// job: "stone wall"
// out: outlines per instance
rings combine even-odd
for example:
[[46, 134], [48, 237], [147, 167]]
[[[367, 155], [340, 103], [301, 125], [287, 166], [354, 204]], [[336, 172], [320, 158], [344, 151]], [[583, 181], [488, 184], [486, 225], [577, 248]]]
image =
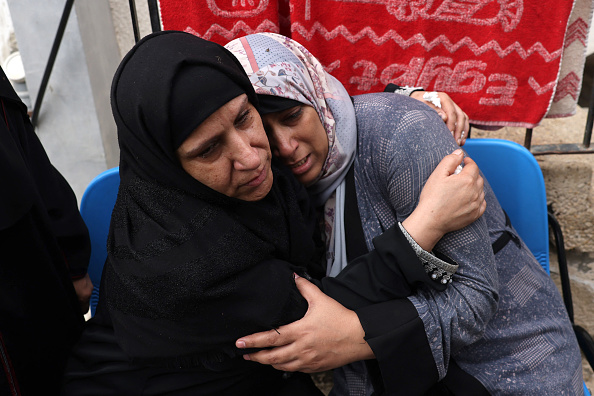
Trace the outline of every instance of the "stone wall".
[[[122, 57], [135, 45], [133, 29], [131, 21], [131, 14], [128, 0], [109, 0], [113, 21], [121, 56]], [[140, 38], [152, 32], [149, 13], [148, 4], [146, 1], [136, 1], [136, 10], [140, 34]]]

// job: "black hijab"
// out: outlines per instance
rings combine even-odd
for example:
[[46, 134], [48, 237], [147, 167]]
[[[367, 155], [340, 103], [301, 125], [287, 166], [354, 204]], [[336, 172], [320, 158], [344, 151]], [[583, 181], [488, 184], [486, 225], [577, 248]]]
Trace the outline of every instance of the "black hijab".
[[306, 312], [307, 304], [297, 291], [292, 275], [293, 271], [300, 271], [308, 264], [313, 252], [312, 231], [306, 194], [289, 173], [273, 163], [274, 182], [271, 192], [260, 202], [248, 202], [228, 197], [205, 186], [184, 171], [175, 154], [176, 149], [195, 128], [210, 115], [232, 99], [244, 93], [254, 105], [258, 100], [243, 69], [234, 56], [221, 46], [186, 33], [169, 31], [149, 35], [139, 42], [124, 58], [115, 74], [111, 96], [121, 152], [120, 163], [121, 184], [112, 218], [108, 241], [108, 257], [104, 271], [100, 311], [104, 309], [111, 319], [118, 341], [126, 353], [134, 359], [179, 366], [203, 365], [238, 355], [233, 342], [239, 337], [256, 331], [267, 330], [299, 318]]

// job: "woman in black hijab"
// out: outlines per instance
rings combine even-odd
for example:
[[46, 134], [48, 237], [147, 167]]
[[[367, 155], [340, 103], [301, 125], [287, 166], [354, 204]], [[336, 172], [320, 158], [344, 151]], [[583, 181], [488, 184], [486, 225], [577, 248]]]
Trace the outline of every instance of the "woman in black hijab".
[[[244, 360], [241, 355], [250, 351], [236, 349], [235, 340], [244, 335], [275, 328], [303, 317], [308, 305], [295, 286], [294, 273], [307, 277], [306, 270], [315, 270], [316, 252], [312, 236], [315, 227], [306, 192], [288, 170], [275, 163], [256, 107], [258, 102], [251, 84], [237, 59], [223, 47], [183, 32], [161, 32], [145, 37], [128, 53], [119, 66], [112, 85], [112, 108], [118, 129], [121, 182], [108, 237], [108, 256], [103, 273], [99, 305], [69, 363], [63, 395], [131, 395], [135, 394], [202, 395], [320, 395], [307, 374], [285, 374], [273, 368]], [[407, 295], [415, 282], [433, 284], [404, 237], [388, 231], [381, 237], [389, 247], [382, 253], [371, 252], [337, 278], [323, 280], [323, 290], [349, 307]], [[359, 294], [350, 290], [364, 283], [366, 277], [377, 286]], [[366, 266], [367, 257], [391, 265]]]
[[[116, 73], [112, 85], [112, 108], [118, 129], [121, 182], [108, 236], [108, 258], [104, 268], [100, 301], [96, 316], [86, 332], [69, 371], [65, 394], [274, 394], [287, 382], [277, 370], [242, 360], [233, 344], [237, 338], [256, 329], [270, 329], [303, 317], [308, 307], [294, 284], [293, 272], [302, 270], [310, 261], [314, 248], [307, 216], [306, 195], [299, 196], [297, 183], [271, 163], [271, 154], [260, 119], [254, 106], [258, 100], [238, 60], [220, 46], [182, 32], [161, 32], [143, 39], [126, 55]], [[296, 394], [319, 394], [309, 377], [302, 375], [311, 388]], [[88, 364], [94, 364], [102, 372], [88, 373]], [[101, 364], [106, 352], [111, 364]]]

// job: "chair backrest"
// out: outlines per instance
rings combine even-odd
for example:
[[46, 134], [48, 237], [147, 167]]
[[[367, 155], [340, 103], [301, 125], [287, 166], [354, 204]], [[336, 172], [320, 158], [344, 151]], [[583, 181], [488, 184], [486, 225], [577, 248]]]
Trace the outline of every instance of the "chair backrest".
[[89, 231], [91, 242], [91, 256], [88, 271], [89, 275], [94, 286], [90, 302], [91, 314], [94, 315], [99, 295], [99, 289], [102, 271], [107, 255], [106, 245], [111, 217], [118, 191], [120, 180], [118, 167], [107, 170], [100, 174], [94, 179], [90, 183], [86, 189], [81, 200], [80, 211]]
[[512, 224], [531, 251], [545, 270], [549, 273], [549, 248], [548, 219], [544, 179], [540, 167], [532, 154], [524, 147], [511, 141], [496, 139], [469, 139], [463, 147], [470, 157], [476, 162], [493, 189], [501, 205], [510, 218]]

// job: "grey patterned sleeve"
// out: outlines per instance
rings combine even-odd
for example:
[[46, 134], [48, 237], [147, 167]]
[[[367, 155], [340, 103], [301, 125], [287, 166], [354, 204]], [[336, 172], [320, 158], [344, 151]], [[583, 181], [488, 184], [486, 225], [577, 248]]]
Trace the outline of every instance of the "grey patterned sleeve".
[[[371, 204], [368, 209], [362, 209], [362, 217], [376, 218], [382, 229], [408, 217], [416, 207], [423, 186], [429, 176], [444, 156], [454, 151], [457, 146], [451, 135], [437, 114], [417, 101], [397, 95], [375, 94], [355, 101], [359, 134], [359, 161], [364, 161], [365, 177], [361, 177], [362, 184], [360, 189]], [[425, 287], [409, 298], [417, 310], [424, 326], [438, 370], [440, 379], [445, 376], [451, 353], [472, 343], [482, 337], [486, 325], [497, 309], [498, 295], [498, 280], [494, 257], [485, 220], [481, 218], [475, 222], [461, 230], [447, 234], [439, 241], [434, 250], [450, 258], [460, 266], [446, 291], [438, 292]], [[368, 221], [364, 226], [365, 235], [373, 235], [381, 230], [371, 228], [374, 222]]]

